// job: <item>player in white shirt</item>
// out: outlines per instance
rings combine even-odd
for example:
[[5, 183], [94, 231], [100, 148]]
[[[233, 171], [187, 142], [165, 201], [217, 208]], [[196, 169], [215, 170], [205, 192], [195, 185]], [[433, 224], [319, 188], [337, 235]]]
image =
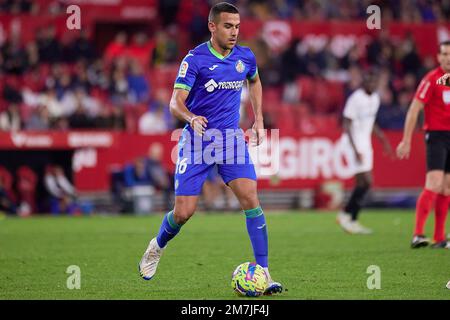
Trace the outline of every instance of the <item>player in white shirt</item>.
[[363, 200], [370, 188], [372, 181], [373, 157], [373, 151], [371, 138], [373, 133], [379, 138], [383, 145], [385, 152], [393, 157], [393, 152], [389, 142], [381, 130], [375, 122], [380, 103], [380, 98], [376, 91], [378, 84], [378, 76], [376, 72], [372, 70], [363, 75], [363, 80], [362, 87], [353, 92], [347, 99], [343, 113], [343, 120], [344, 138], [348, 140], [354, 152], [355, 168], [354, 174], [355, 180], [355, 186], [349, 199], [345, 207], [337, 216], [337, 221], [346, 232], [353, 234], [369, 234], [373, 231], [361, 225], [358, 221], [358, 216], [361, 209]]

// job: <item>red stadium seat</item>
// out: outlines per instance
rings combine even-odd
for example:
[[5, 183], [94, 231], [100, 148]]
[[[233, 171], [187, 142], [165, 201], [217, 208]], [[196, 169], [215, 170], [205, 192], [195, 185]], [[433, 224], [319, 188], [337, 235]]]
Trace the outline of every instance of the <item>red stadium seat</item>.
[[312, 103], [314, 111], [318, 113], [330, 113], [339, 111], [341, 108], [344, 100], [343, 87], [342, 83], [336, 82], [332, 82], [317, 80], [315, 83], [315, 91]]
[[328, 92], [329, 92], [334, 102], [335, 110], [333, 110], [338, 112], [342, 110], [345, 101], [344, 90], [344, 84], [341, 82], [329, 82]]
[[277, 110], [276, 117], [276, 121], [278, 128], [279, 128], [286, 131], [291, 131], [296, 129], [298, 121], [296, 114], [295, 106], [285, 104], [280, 106]]
[[42, 79], [45, 79], [49, 75], [51, 71], [51, 67], [50, 65], [46, 63], [43, 63], [39, 65], [39, 73]]
[[268, 88], [263, 90], [263, 110], [269, 112], [269, 113], [276, 112], [276, 111], [279, 107], [281, 100], [281, 90], [278, 88]]
[[310, 77], [299, 77], [296, 82], [300, 93], [300, 100], [303, 101], [311, 102], [313, 100], [315, 93], [315, 81]]
[[108, 93], [104, 90], [100, 88], [96, 87], [92, 88], [90, 95], [92, 96], [92, 97], [97, 99], [104, 104], [106, 104], [108, 101]]
[[135, 112], [136, 119], [139, 120], [141, 116], [149, 110], [149, 107], [147, 105], [143, 104], [139, 104], [134, 108], [136, 109]]
[[31, 107], [23, 103], [19, 105], [19, 110], [21, 119], [23, 122], [27, 122], [30, 118], [33, 112], [32, 107]]
[[162, 66], [156, 69], [151, 70], [148, 74], [148, 80], [152, 87], [155, 88], [163, 87], [166, 88], [172, 88], [178, 73], [178, 65], [165, 65], [167, 66]]
[[336, 116], [332, 115], [315, 115], [313, 119], [314, 124], [317, 131], [321, 133], [332, 132], [337, 131], [339, 128], [338, 119]]
[[44, 77], [38, 72], [32, 73], [34, 72], [29, 72], [24, 75], [23, 79], [22, 86], [27, 88], [33, 91], [34, 92], [40, 92], [45, 86], [45, 81], [46, 77]]

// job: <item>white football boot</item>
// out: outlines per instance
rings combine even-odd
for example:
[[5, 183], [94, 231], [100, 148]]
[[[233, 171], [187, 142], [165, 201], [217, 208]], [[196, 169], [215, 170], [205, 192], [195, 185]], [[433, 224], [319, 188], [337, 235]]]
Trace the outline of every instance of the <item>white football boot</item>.
[[365, 235], [372, 234], [373, 232], [372, 230], [368, 228], [363, 226], [357, 221], [351, 221], [350, 223], [351, 225], [350, 230], [351, 228], [351, 232], [349, 233], [356, 234], [361, 234]]
[[363, 226], [357, 221], [352, 221], [350, 215], [342, 211], [338, 213], [337, 218], [337, 223], [341, 226], [344, 231], [350, 234], [362, 234], [367, 235], [372, 233], [372, 230]]
[[264, 295], [271, 295], [281, 293], [283, 292], [283, 287], [281, 283], [273, 281], [268, 270], [268, 268], [264, 268], [265, 271], [268, 279], [268, 284], [264, 292]]
[[160, 259], [165, 248], [160, 248], [155, 237], [150, 242], [139, 264], [139, 272], [143, 279], [148, 280], [152, 279], [155, 273]]
[[351, 216], [348, 214], [342, 211], [340, 211], [337, 216], [336, 221], [341, 227], [344, 231], [348, 233], [352, 233]]
[[271, 280], [268, 284], [268, 285], [264, 292], [264, 295], [271, 295], [281, 293], [283, 292], [283, 288], [281, 284], [277, 282], [275, 282]]

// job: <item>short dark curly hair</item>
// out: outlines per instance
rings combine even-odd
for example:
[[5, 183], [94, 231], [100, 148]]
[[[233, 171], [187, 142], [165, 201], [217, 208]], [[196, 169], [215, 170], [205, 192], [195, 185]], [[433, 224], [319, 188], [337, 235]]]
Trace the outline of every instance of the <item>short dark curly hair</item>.
[[210, 22], [217, 22], [217, 20], [220, 15], [220, 13], [224, 12], [228, 13], [239, 14], [237, 7], [229, 3], [225, 2], [221, 2], [216, 4], [210, 9], [208, 20]]

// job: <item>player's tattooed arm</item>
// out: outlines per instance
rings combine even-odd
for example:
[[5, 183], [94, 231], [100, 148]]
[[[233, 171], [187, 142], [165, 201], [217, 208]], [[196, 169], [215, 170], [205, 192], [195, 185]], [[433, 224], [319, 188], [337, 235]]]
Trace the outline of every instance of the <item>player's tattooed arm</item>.
[[415, 98], [411, 104], [407, 113], [405, 123], [403, 137], [396, 150], [397, 156], [399, 159], [409, 158], [410, 153], [411, 149], [411, 145], [412, 135], [417, 124], [418, 115], [423, 108], [425, 104]]
[[445, 74], [439, 78], [436, 82], [438, 85], [442, 85], [449, 86], [450, 88], [450, 73], [447, 73]]
[[249, 79], [248, 82], [249, 95], [253, 110], [255, 118], [255, 122], [252, 129], [255, 135], [252, 142], [257, 146], [262, 143], [265, 135], [262, 108], [262, 85], [258, 74], [253, 79]]
[[362, 161], [362, 157], [361, 153], [359, 153], [354, 142], [352, 133], [351, 132], [351, 128], [352, 120], [348, 118], [344, 117], [343, 120], [343, 128], [344, 132], [346, 132], [350, 142], [350, 144], [355, 153], [356, 158], [359, 163], [363, 162]]
[[208, 121], [205, 117], [196, 115], [189, 111], [185, 103], [189, 93], [187, 90], [181, 89], [174, 89], [170, 102], [169, 106], [171, 114], [180, 120], [189, 123], [195, 132], [202, 136], [204, 134]]

